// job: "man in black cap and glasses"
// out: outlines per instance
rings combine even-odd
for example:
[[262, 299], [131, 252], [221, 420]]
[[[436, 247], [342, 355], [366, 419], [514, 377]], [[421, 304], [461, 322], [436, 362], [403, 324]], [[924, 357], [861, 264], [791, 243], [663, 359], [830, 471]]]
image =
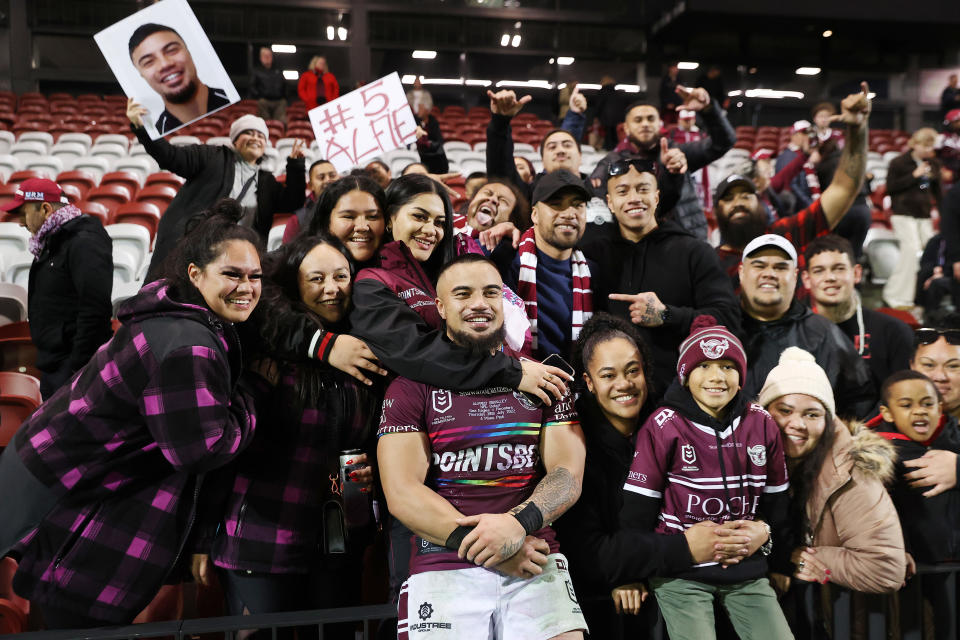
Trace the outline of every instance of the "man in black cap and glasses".
[[694, 237], [672, 219], [658, 219], [656, 214], [660, 198], [656, 165], [649, 159], [622, 159], [607, 165], [606, 202], [616, 220], [616, 227], [584, 244], [584, 253], [598, 264], [599, 273], [594, 278], [612, 291], [607, 304], [609, 311], [627, 318], [640, 327], [653, 355], [655, 385], [662, 393], [675, 376], [676, 355], [679, 345], [689, 334], [691, 322], [697, 315], [708, 314], [735, 333], [739, 333], [740, 315], [737, 300], [712, 247]]

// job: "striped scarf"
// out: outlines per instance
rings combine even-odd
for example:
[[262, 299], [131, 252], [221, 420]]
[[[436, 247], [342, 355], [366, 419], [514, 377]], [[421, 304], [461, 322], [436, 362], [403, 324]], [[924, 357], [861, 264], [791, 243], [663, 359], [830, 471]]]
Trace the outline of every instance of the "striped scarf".
[[[517, 287], [517, 293], [524, 301], [530, 324], [533, 348], [537, 349], [537, 321], [538, 311], [536, 289], [537, 254], [534, 233], [534, 229], [530, 228], [521, 237], [518, 250], [520, 261], [520, 268]], [[573, 289], [572, 308], [572, 340], [576, 340], [584, 323], [591, 317], [593, 310], [591, 286], [590, 282], [591, 274], [585, 257], [580, 249], [574, 249], [570, 259]]]
[[808, 161], [803, 166], [803, 170], [806, 182], [813, 200], [819, 199], [821, 192], [821, 186], [813, 164]]

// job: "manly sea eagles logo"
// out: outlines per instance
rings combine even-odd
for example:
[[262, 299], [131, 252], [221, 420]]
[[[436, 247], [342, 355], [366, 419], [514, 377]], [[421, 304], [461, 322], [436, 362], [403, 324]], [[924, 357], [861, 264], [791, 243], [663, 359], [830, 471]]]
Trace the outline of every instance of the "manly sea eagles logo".
[[699, 343], [703, 353], [707, 358], [714, 360], [721, 358], [729, 347], [729, 341], [725, 338], [721, 339], [715, 338], [701, 340]]
[[434, 390], [432, 393], [432, 406], [433, 410], [439, 413], [446, 413], [452, 406], [452, 395], [450, 390]]
[[766, 450], [764, 445], [759, 444], [749, 447], [747, 450], [749, 456], [752, 462], [757, 466], [765, 466], [766, 460]]
[[696, 462], [696, 454], [693, 445], [687, 444], [681, 445], [681, 458], [684, 464], [691, 465]]

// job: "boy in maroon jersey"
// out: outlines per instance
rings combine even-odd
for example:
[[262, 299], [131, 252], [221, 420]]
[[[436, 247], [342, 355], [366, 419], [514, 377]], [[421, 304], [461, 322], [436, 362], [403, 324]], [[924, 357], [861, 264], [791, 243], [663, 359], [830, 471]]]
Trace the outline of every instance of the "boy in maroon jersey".
[[[390, 512], [413, 532], [409, 578], [402, 587], [398, 605], [398, 638], [540, 640], [581, 638], [585, 623], [551, 524], [579, 498], [585, 454], [583, 435], [569, 394], [552, 406], [538, 406], [526, 396], [507, 387], [488, 387], [459, 393], [398, 377], [387, 389], [379, 432], [378, 465]], [[436, 303], [450, 340], [485, 354], [506, 348], [503, 343], [502, 281], [493, 263], [482, 256], [467, 253], [448, 264], [438, 278]]]
[[699, 316], [693, 321], [690, 335], [680, 346], [677, 379], [666, 392], [662, 406], [645, 423], [638, 436], [634, 459], [624, 487], [624, 516], [627, 526], [675, 535], [705, 519], [751, 539], [736, 561], [706, 562], [679, 573], [650, 579], [672, 640], [715, 638], [713, 600], [718, 596], [741, 639], [793, 638], [767, 577], [767, 557], [773, 546], [772, 530], [781, 538], [788, 527], [788, 480], [780, 432], [772, 417], [761, 407], [752, 403], [739, 391], [746, 374], [746, 354], [738, 339], [710, 316]]

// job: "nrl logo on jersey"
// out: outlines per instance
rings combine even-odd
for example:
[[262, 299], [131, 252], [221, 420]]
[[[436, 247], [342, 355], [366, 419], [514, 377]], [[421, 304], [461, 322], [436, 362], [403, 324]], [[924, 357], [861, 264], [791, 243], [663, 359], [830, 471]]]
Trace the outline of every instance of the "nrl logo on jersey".
[[447, 412], [452, 406], [452, 393], [448, 390], [434, 390], [432, 393], [432, 406], [433, 410], [441, 414]]
[[764, 466], [766, 463], [766, 450], [764, 445], [758, 444], [748, 448], [747, 452], [752, 462], [757, 466]]
[[721, 358], [728, 349], [729, 347], [729, 341], [725, 338], [721, 339], [715, 338], [705, 339], [700, 341], [700, 346], [703, 353], [707, 358], [715, 360]]
[[681, 458], [684, 464], [689, 465], [693, 465], [696, 461], [696, 453], [693, 445], [689, 444], [685, 444], [681, 446]]

